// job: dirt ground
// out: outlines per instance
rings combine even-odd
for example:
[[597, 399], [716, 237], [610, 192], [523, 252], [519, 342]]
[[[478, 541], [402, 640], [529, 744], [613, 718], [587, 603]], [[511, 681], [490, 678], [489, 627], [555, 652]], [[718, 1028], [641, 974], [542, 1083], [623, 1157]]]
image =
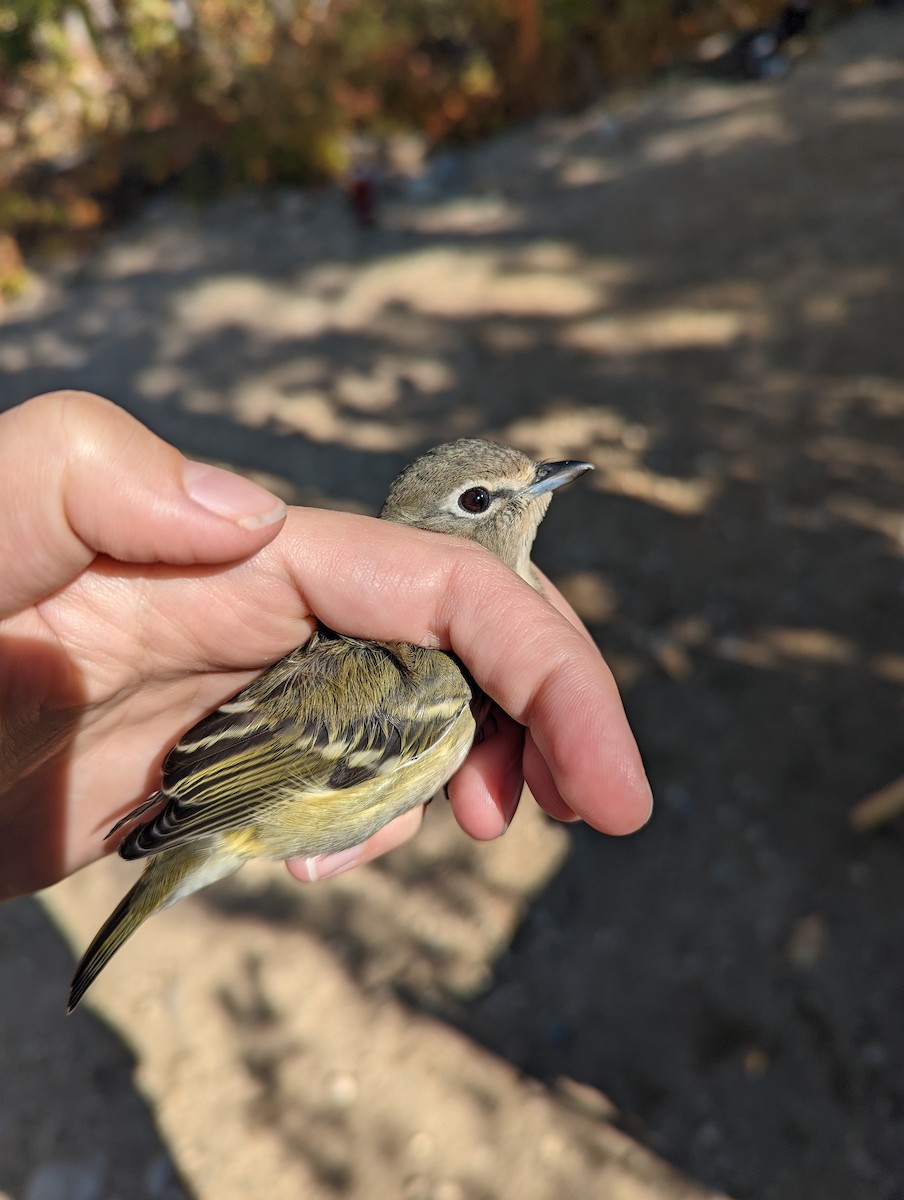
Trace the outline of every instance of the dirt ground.
[[438, 802], [416, 842], [374, 867], [304, 890], [275, 868], [251, 869], [152, 921], [113, 964], [74, 1019], [62, 1015], [73, 960], [132, 876], [124, 863], [107, 861], [43, 895], [0, 908], [0, 1196], [5, 1200], [271, 1199], [605, 1200], [902, 1200], [904, 1186], [904, 823], [858, 834], [847, 821], [852, 804], [902, 773], [904, 487], [904, 16], [872, 10], [823, 39], [784, 82], [741, 86], [677, 81], [567, 119], [550, 119], [447, 161], [434, 194], [388, 201], [378, 231], [355, 231], [337, 195], [291, 193], [233, 198], [201, 211], [162, 198], [78, 268], [49, 274], [0, 326], [4, 404], [57, 385], [106, 392], [185, 450], [259, 473], [292, 500], [373, 511], [394, 471], [418, 449], [454, 434], [487, 434], [545, 456], [591, 458], [597, 473], [556, 500], [536, 552], [588, 621], [618, 677], [659, 801], [652, 825], [628, 841], [551, 825], [526, 803], [505, 840], [486, 847], [467, 842]]

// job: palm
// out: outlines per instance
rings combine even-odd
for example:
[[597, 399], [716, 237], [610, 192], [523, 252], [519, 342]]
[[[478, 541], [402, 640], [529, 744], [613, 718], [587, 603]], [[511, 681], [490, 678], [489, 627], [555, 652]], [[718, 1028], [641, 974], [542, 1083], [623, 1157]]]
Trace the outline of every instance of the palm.
[[[218, 703], [242, 687], [258, 670], [305, 639], [312, 625], [291, 583], [259, 556], [254, 562], [216, 569], [131, 568], [99, 558], [65, 589], [2, 624], [10, 682], [26, 715], [40, 709], [40, 719], [26, 724], [9, 752], [36, 765], [19, 788], [0, 849], [0, 877], [9, 893], [41, 886], [97, 857], [103, 836], [115, 820], [155, 788], [162, 756], [182, 732]], [[18, 846], [14, 862], [6, 862], [3, 846]], [[31, 848], [27, 861], [22, 859], [22, 846]]]

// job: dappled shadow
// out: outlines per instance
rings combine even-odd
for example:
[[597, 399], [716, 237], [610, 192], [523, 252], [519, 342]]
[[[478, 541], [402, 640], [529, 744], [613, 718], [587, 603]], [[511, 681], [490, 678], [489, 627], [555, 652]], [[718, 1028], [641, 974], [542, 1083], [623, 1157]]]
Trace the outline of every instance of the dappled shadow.
[[565, 867], [535, 903], [486, 993], [460, 1008], [460, 1027], [546, 1081], [565, 1075], [596, 1085], [617, 1105], [628, 1128], [700, 1178], [740, 1196], [815, 1194], [826, 1197], [890, 1194], [902, 1177], [897, 1128], [902, 1104], [898, 1052], [902, 1036], [900, 955], [901, 830], [867, 842], [846, 825], [850, 801], [895, 765], [901, 739], [896, 720], [900, 689], [877, 677], [870, 663], [833, 635], [797, 629], [764, 631], [743, 646], [707, 642], [688, 650], [687, 674], [668, 682], [651, 674], [628, 693], [628, 710], [641, 729], [659, 808], [652, 826], [626, 844], [613, 843], [579, 829]]
[[0, 906], [0, 944], [5, 982], [0, 1001], [0, 1193], [11, 1198], [128, 1196], [138, 1200], [183, 1200], [187, 1195], [146, 1101], [135, 1086], [135, 1058], [119, 1036], [86, 1010], [66, 1023], [61, 1002], [73, 967], [72, 955], [36, 901], [25, 898]]
[[[211, 907], [270, 923], [305, 921], [365, 989], [391, 985], [545, 1082], [566, 1074], [611, 1096], [627, 1129], [696, 1175], [743, 1198], [817, 1194], [825, 1200], [868, 1200], [900, 1194], [904, 1172], [897, 1136], [901, 1111], [900, 827], [866, 838], [848, 830], [853, 802], [900, 772], [902, 531], [902, 339], [901, 21], [874, 13], [841, 30], [779, 87], [672, 86], [622, 105], [516, 132], [469, 155], [467, 190], [431, 205], [389, 204], [372, 238], [351, 230], [339, 196], [237, 198], [195, 215], [161, 201], [34, 311], [14, 313], [0, 331], [7, 403], [56, 385], [102, 390], [185, 450], [266, 474], [292, 499], [374, 510], [393, 471], [423, 446], [466, 433], [508, 439], [541, 456], [592, 458], [597, 474], [557, 500], [538, 540], [537, 560], [562, 583], [614, 665], [660, 801], [653, 825], [627, 843], [575, 831], [571, 850], [506, 888], [479, 876], [482, 850], [449, 840], [421, 861], [404, 854], [341, 888], [294, 895], [231, 883], [208, 895]], [[511, 946], [492, 935], [467, 947], [476, 914], [497, 903]]]

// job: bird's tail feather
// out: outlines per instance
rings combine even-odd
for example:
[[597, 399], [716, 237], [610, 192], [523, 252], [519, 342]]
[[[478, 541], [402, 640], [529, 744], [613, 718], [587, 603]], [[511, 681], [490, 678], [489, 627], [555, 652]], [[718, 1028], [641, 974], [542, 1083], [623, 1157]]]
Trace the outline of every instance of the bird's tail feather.
[[67, 1010], [70, 1014], [78, 1004], [87, 990], [115, 953], [135, 930], [154, 912], [163, 907], [164, 903], [155, 901], [143, 877], [128, 892], [98, 932], [79, 963], [70, 988]]
[[148, 864], [143, 874], [122, 900], [98, 932], [79, 963], [72, 982], [67, 1011], [72, 1012], [86, 991], [116, 952], [147, 918], [194, 892], [236, 871], [242, 864], [242, 857], [229, 853], [212, 854], [208, 846], [173, 849], [155, 856]]

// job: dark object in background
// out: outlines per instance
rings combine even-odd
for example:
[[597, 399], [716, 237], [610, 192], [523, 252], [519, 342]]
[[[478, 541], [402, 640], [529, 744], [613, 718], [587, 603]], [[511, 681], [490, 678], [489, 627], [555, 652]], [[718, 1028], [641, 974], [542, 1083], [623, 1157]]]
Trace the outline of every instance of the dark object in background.
[[782, 42], [807, 31], [811, 14], [809, 0], [797, 0], [797, 2], [786, 4], [781, 11], [776, 26], [777, 35]]
[[810, 17], [810, 0], [794, 0], [784, 5], [773, 25], [753, 29], [740, 34], [729, 54], [734, 60], [735, 74], [742, 78], [756, 80], [784, 77], [790, 68], [789, 58], [780, 49], [793, 38], [806, 32]]
[[361, 229], [373, 229], [377, 223], [377, 191], [376, 182], [373, 172], [363, 167], [356, 167], [352, 173], [348, 186], [348, 199], [357, 224]]
[[782, 78], [789, 72], [795, 52], [787, 53], [785, 48], [808, 31], [811, 14], [810, 0], [792, 0], [780, 9], [774, 21], [768, 25], [752, 27], [734, 36], [717, 34], [701, 43], [697, 52], [698, 70], [705, 75], [734, 80], [758, 80]]

